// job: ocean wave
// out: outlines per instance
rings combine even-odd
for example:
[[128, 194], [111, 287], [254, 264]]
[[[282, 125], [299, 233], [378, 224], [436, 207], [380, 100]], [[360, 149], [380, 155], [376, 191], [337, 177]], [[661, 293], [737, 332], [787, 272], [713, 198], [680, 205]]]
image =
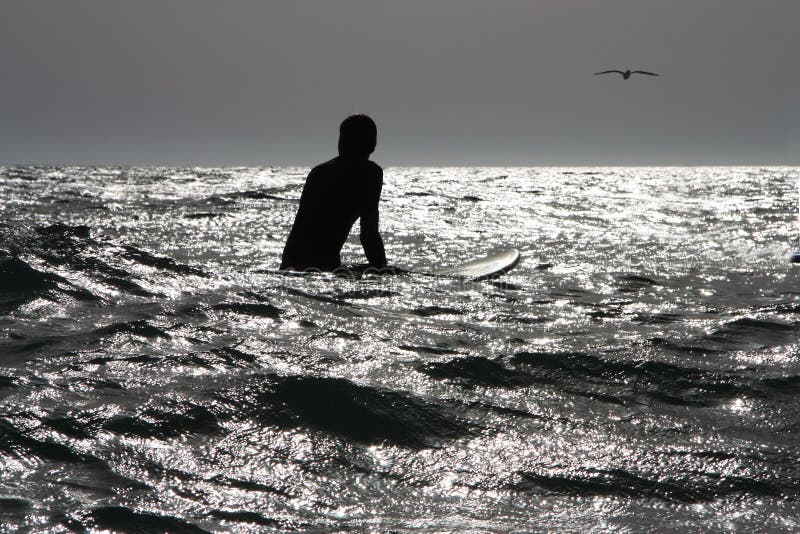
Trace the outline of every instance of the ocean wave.
[[283, 313], [283, 310], [270, 304], [258, 303], [225, 302], [212, 306], [212, 309], [216, 311], [230, 312], [240, 314], [275, 319], [279, 319]]
[[154, 339], [158, 338], [165, 339], [170, 339], [171, 337], [169, 333], [149, 323], [145, 320], [137, 320], [128, 322], [114, 323], [94, 330], [84, 335], [92, 341], [114, 336], [120, 334], [127, 334], [133, 336]]
[[796, 341], [800, 333], [797, 323], [783, 321], [776, 319], [764, 319], [745, 317], [724, 324], [709, 334], [707, 338], [711, 340], [743, 345], [747, 344], [760, 346], [779, 345]]
[[27, 263], [17, 257], [0, 256], [0, 313], [10, 311], [51, 290], [57, 289], [60, 283], [65, 285], [69, 283], [60, 276], [38, 270], [32, 267]]
[[172, 403], [171, 405], [157, 408], [153, 407], [147, 408], [134, 415], [117, 415], [101, 424], [103, 429], [122, 435], [149, 438], [168, 439], [173, 437], [198, 434], [205, 435], [213, 435], [221, 432], [217, 418], [208, 408], [190, 403]]
[[7, 420], [0, 418], [0, 455], [9, 455], [16, 458], [27, 458], [34, 457], [44, 460], [58, 462], [103, 463], [100, 459], [90, 454], [83, 453], [67, 445], [52, 441], [41, 440], [30, 436]]
[[608, 359], [585, 353], [576, 352], [566, 353], [540, 353], [520, 352], [511, 357], [511, 362], [522, 367], [530, 374], [531, 380], [541, 383], [559, 386], [570, 392], [589, 392], [599, 387], [601, 392], [623, 403], [640, 402], [643, 396], [659, 402], [680, 405], [713, 405], [730, 399], [755, 394], [755, 389], [737, 375], [717, 373], [660, 362], [647, 360], [624, 361]]
[[285, 427], [303, 427], [331, 434], [355, 442], [367, 444], [386, 443], [415, 448], [431, 447], [444, 440], [456, 439], [470, 434], [473, 427], [470, 423], [453, 417], [449, 409], [402, 392], [384, 390], [355, 384], [345, 379], [319, 377], [266, 375], [256, 379], [250, 387], [218, 396], [218, 402], [265, 423]]
[[169, 257], [155, 255], [132, 245], [123, 245], [124, 252], [121, 255], [126, 258], [147, 266], [176, 273], [176, 274], [191, 275], [203, 277], [208, 277], [209, 275], [203, 271], [194, 267], [182, 264]]
[[[136, 532], [149, 533], [163, 533], [198, 534], [210, 532], [180, 518], [148, 512], [138, 512], [124, 506], [105, 506], [93, 508], [88, 515], [89, 522], [93, 527], [115, 531], [128, 532], [133, 528]], [[70, 523], [64, 526], [71, 527]]]
[[708, 502], [731, 495], [747, 495], [755, 498], [764, 497], [777, 497], [785, 499], [796, 499], [800, 484], [787, 484], [777, 481], [765, 481], [744, 477], [719, 475], [708, 473], [692, 473], [680, 478], [649, 478], [619, 469], [595, 470], [572, 476], [543, 474], [527, 472], [518, 473], [519, 480], [507, 487], [516, 491], [544, 494], [579, 496], [599, 496], [654, 499], [672, 502], [689, 503], [697, 503]]
[[446, 379], [455, 381], [467, 387], [522, 387], [536, 382], [533, 376], [527, 373], [505, 367], [502, 363], [480, 357], [463, 357], [444, 362], [433, 362], [421, 365], [417, 369], [421, 372], [435, 379]]

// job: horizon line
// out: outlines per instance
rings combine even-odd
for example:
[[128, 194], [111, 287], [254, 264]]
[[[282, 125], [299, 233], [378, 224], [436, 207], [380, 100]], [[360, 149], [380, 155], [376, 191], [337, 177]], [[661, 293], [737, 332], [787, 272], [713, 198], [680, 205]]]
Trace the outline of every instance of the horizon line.
[[[744, 168], [757, 167], [800, 167], [800, 160], [796, 163], [769, 163], [763, 162], [741, 163], [619, 163], [600, 163], [596, 164], [582, 163], [576, 164], [554, 163], [528, 164], [478, 164], [456, 163], [430, 164], [384, 164], [377, 162], [385, 169], [390, 168], [461, 168], [465, 167], [482, 168], [612, 168], [627, 167], [650, 168], [702, 168], [725, 167], [729, 168], [740, 167]], [[235, 164], [183, 163], [51, 163], [0, 163], [0, 168], [23, 167], [72, 167], [153, 168], [273, 168], [311, 168], [319, 163], [257, 163]]]

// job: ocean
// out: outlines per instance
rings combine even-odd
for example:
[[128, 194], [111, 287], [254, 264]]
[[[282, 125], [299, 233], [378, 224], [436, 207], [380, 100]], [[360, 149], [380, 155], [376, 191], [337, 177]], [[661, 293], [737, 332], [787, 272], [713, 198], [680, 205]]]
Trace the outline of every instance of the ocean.
[[[279, 257], [298, 204], [307, 168], [5, 167], [0, 175], [0, 531], [42, 532], [481, 531], [795, 531], [800, 529], [800, 268], [787, 260], [798, 247], [798, 169], [770, 167], [558, 168], [386, 168], [381, 206], [381, 226], [390, 263], [421, 272], [464, 262], [506, 247], [519, 248], [522, 264], [496, 281], [470, 282], [420, 275], [349, 279], [323, 274], [289, 276], [278, 272]], [[365, 262], [354, 231], [342, 254], [346, 263]]]

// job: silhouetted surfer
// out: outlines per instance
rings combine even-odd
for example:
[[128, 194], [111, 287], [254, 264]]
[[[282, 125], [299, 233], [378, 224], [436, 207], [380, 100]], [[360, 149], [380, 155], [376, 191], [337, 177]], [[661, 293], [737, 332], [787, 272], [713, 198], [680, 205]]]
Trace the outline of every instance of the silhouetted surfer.
[[382, 185], [383, 168], [368, 159], [376, 145], [377, 129], [373, 120], [365, 115], [353, 115], [341, 122], [338, 148], [339, 156], [312, 169], [306, 180], [293, 226], [283, 251], [281, 269], [290, 270], [315, 270], [332, 271], [340, 267], [340, 251], [356, 220], [360, 218], [360, 239], [370, 266], [376, 268], [384, 268], [387, 263], [382, 239], [379, 230], [379, 201]]
[[612, 73], [616, 73], [621, 74], [624, 80], [630, 79], [631, 74], [635, 74], [635, 73], [653, 76], [659, 76], [659, 74], [646, 71], [637, 70], [633, 71], [629, 70], [624, 71], [618, 70], [609, 70], [605, 71], [599, 72], [593, 74], [598, 75]]

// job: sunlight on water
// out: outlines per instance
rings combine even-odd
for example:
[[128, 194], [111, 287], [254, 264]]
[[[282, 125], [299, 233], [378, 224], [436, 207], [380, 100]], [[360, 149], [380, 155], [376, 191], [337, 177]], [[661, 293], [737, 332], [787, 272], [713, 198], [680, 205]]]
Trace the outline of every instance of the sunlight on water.
[[[0, 521], [26, 529], [118, 529], [135, 521], [158, 530], [195, 527], [216, 532], [313, 529], [550, 530], [650, 530], [789, 529], [797, 524], [798, 450], [794, 436], [800, 414], [794, 401], [800, 386], [800, 270], [786, 261], [798, 243], [796, 168], [395, 168], [386, 170], [380, 217], [390, 262], [420, 272], [460, 263], [510, 245], [522, 251], [523, 263], [499, 280], [474, 283], [424, 276], [347, 279], [325, 274], [286, 276], [276, 270], [307, 170], [296, 168], [0, 168], [0, 270], [0, 505]], [[365, 261], [354, 235], [342, 254], [348, 264]]]

